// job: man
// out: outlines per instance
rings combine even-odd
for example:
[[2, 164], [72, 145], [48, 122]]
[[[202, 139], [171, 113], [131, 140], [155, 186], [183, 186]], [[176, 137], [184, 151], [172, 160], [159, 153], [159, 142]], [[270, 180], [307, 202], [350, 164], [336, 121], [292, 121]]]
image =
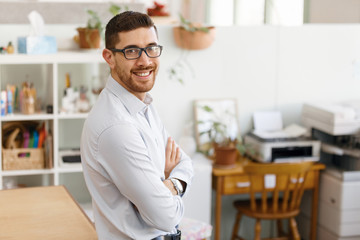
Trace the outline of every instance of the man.
[[159, 57], [163, 49], [158, 43], [157, 29], [151, 19], [146, 14], [128, 11], [113, 17], [106, 26], [105, 39], [106, 47], [103, 51], [103, 57], [109, 65], [111, 72], [106, 85], [92, 109], [84, 125], [81, 142], [81, 156], [85, 180], [93, 201], [93, 206], [96, 230], [100, 240], [139, 239], [180, 239], [180, 234], [176, 228], [185, 212], [181, 197], [189, 188], [193, 174], [191, 159], [181, 150], [169, 136], [152, 104], [152, 98], [147, 92], [152, 89], [159, 66]]

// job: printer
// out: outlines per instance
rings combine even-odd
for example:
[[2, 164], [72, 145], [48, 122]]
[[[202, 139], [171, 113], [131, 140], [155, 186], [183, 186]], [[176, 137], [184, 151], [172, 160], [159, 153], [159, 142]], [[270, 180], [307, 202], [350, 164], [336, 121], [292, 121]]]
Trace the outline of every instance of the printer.
[[283, 129], [281, 113], [279, 112], [267, 111], [269, 112], [255, 112], [253, 116], [254, 126], [254, 130], [244, 136], [244, 141], [246, 145], [250, 146], [251, 151], [247, 151], [247, 154], [250, 158], [259, 162], [273, 162], [277, 163], [284, 162], [307, 161], [318, 161], [320, 158], [320, 152], [321, 142], [317, 140], [305, 136], [306, 132], [306, 129], [298, 125], [294, 124], [290, 125]]
[[311, 139], [307, 137], [287, 138], [274, 138], [270, 139], [262, 138], [253, 133], [245, 135], [244, 139], [245, 143], [250, 145], [254, 153], [246, 153], [253, 159], [260, 162], [274, 162], [278, 163], [283, 162], [306, 161], [318, 161], [320, 158], [320, 141]]
[[324, 163], [329, 163], [336, 167], [347, 171], [360, 170], [360, 100], [355, 100], [353, 101], [339, 102], [335, 103], [327, 102], [308, 103], [304, 104], [302, 111], [302, 122], [311, 132], [312, 136], [316, 139], [321, 141], [321, 158]]

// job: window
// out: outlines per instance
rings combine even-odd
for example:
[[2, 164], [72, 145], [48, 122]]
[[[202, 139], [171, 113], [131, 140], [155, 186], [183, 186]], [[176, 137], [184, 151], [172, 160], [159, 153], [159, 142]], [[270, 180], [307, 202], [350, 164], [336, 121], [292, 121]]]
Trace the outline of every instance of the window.
[[213, 25], [221, 26], [222, 25], [259, 25], [263, 24], [286, 25], [299, 25], [303, 24], [304, 17], [304, 0], [207, 0], [207, 23]]

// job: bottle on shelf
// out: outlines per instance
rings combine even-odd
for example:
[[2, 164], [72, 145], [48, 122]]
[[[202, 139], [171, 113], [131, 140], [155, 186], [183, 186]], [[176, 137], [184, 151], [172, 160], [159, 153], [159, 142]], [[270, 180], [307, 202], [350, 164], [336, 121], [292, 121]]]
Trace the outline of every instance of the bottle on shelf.
[[11, 41], [8, 43], [8, 45], [6, 49], [7, 53], [9, 54], [13, 54], [14, 52], [14, 47]]

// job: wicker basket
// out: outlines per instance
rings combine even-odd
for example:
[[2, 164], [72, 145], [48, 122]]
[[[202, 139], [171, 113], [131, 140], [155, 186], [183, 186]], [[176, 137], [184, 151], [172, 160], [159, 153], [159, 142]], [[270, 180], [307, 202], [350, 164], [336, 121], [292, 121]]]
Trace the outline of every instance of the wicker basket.
[[3, 149], [2, 152], [2, 169], [5, 170], [15, 170], [36, 169], [43, 169], [44, 167], [44, 152], [43, 148], [20, 148], [18, 149]]

